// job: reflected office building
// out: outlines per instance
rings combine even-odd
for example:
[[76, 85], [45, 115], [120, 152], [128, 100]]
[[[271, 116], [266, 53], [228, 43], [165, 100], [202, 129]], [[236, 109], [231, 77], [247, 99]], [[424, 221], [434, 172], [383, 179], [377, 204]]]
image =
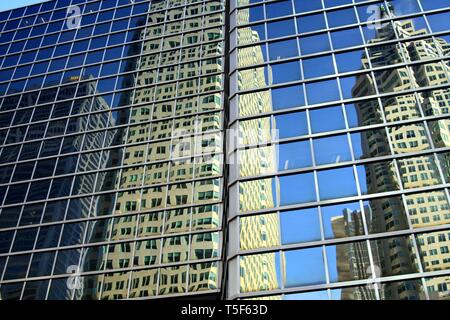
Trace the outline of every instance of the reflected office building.
[[237, 167], [230, 166], [229, 213], [229, 255], [227, 298], [307, 300], [392, 300], [447, 299], [449, 295], [449, 193], [449, 136], [450, 76], [448, 23], [441, 23], [448, 15], [449, 5], [438, 1], [377, 1], [368, 3], [347, 1], [300, 1], [238, 2], [231, 12], [230, 59], [230, 128], [238, 128], [241, 142], [234, 150], [239, 160]]
[[[0, 13], [0, 299], [70, 300], [190, 298], [201, 299], [346, 300], [450, 299], [450, 2], [439, 0], [257, 0], [52, 0]], [[73, 6], [80, 10], [80, 16], [71, 16]]]

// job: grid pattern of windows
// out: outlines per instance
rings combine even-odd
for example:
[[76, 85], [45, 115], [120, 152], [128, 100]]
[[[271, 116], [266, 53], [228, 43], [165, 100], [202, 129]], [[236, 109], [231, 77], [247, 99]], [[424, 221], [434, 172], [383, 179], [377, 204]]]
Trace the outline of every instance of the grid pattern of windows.
[[224, 39], [225, 1], [179, 0], [102, 0], [56, 0], [0, 13], [0, 299], [99, 299], [154, 298], [179, 295], [218, 293], [220, 276], [223, 173], [222, 162]]
[[450, 43], [450, 1], [418, 0], [369, 1], [359, 0], [297, 0], [265, 1], [238, 0], [230, 2], [230, 127], [238, 132], [231, 157], [236, 160], [230, 171], [228, 278], [227, 298], [302, 299], [448, 299], [450, 279], [450, 209], [449, 204], [450, 160]]

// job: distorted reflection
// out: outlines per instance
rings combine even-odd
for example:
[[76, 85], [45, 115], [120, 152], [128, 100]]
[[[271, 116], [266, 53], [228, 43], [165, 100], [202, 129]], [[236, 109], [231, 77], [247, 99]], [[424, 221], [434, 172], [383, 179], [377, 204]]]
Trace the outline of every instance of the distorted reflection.
[[[278, 176], [246, 181], [239, 184], [239, 211], [253, 214], [239, 219], [241, 251], [277, 247], [274, 253], [246, 254], [240, 258], [240, 294], [256, 291], [275, 291], [279, 288], [298, 288], [299, 293], [281, 294], [270, 292], [266, 299], [306, 300], [334, 299], [341, 300], [449, 299], [450, 277], [444, 276], [373, 283], [377, 278], [414, 275], [420, 272], [444, 271], [450, 268], [450, 235], [447, 230], [420, 233], [416, 235], [394, 234], [418, 228], [448, 225], [450, 217], [447, 191], [438, 189], [419, 190], [438, 186], [450, 181], [450, 166], [447, 152], [431, 155], [426, 152], [433, 147], [449, 148], [448, 119], [442, 118], [426, 122], [418, 120], [425, 116], [441, 116], [449, 113], [449, 90], [437, 88], [411, 93], [402, 91], [423, 87], [443, 86], [448, 84], [450, 71], [448, 63], [437, 59], [448, 53], [449, 46], [444, 37], [425, 37], [430, 31], [423, 16], [400, 20], [395, 18], [420, 11], [419, 1], [389, 1], [388, 5], [380, 7], [380, 18], [394, 18], [377, 29], [362, 25], [362, 36], [370, 46], [365, 49], [347, 49], [333, 54], [303, 58], [300, 62], [306, 84], [287, 86], [270, 90], [264, 100], [256, 93], [239, 104], [240, 115], [257, 115], [257, 110], [267, 113], [280, 110], [284, 113], [251, 120], [241, 130], [244, 136], [254, 125], [259, 127], [259, 143], [273, 141], [270, 130], [279, 130], [276, 139], [290, 139], [277, 144], [277, 158], [266, 157], [264, 162], [255, 164], [250, 155], [241, 158], [241, 177], [282, 173]], [[329, 28], [355, 23], [365, 15], [366, 5], [356, 8], [326, 11]], [[329, 32], [334, 50], [364, 44], [358, 27]], [[299, 44], [302, 55], [329, 51], [328, 34], [300, 35]], [[297, 17], [298, 33], [320, 30], [326, 27], [321, 12]], [[272, 77], [277, 83], [301, 79], [290, 75], [295, 74], [297, 61], [291, 63], [289, 72], [276, 64], [271, 67]], [[290, 40], [268, 43], [270, 60], [297, 55], [295, 48], [283, 55], [277, 51]], [[305, 12], [322, 8], [322, 1], [295, 1], [295, 12]], [[313, 78], [373, 68], [384, 67], [373, 73], [365, 72], [333, 79], [307, 81]], [[310, 286], [321, 286], [337, 282], [345, 282], [344, 288], [311, 290]], [[287, 111], [283, 109], [302, 107], [306, 101], [307, 105], [327, 103], [326, 107]], [[442, 8], [437, 2], [421, 1], [424, 8]], [[341, 105], [327, 106], [340, 98], [356, 100]], [[437, 17], [430, 17], [431, 29], [444, 30], [436, 21]], [[339, 166], [310, 172], [313, 165]], [[340, 166], [340, 162], [363, 161], [355, 166]], [[409, 66], [390, 67], [404, 62], [424, 62]], [[259, 147], [262, 153], [270, 154], [271, 146]], [[285, 24], [285, 33], [289, 34], [288, 20], [281, 20], [280, 25]], [[368, 285], [351, 285], [351, 281], [367, 281]], [[356, 128], [348, 134], [334, 131]], [[335, 6], [334, 1], [324, 1], [326, 7]], [[370, 240], [360, 240], [369, 234], [376, 237]], [[380, 98], [369, 97], [379, 93], [388, 94]], [[328, 202], [318, 207], [314, 206], [316, 201]], [[399, 159], [383, 159], [396, 154]], [[259, 210], [272, 211], [253, 215]], [[271, 33], [278, 31], [273, 23]], [[304, 135], [320, 135], [307, 139]], [[259, 63], [265, 63], [262, 53]], [[344, 203], [335, 203], [345, 197]], [[387, 123], [387, 128], [378, 126]]]

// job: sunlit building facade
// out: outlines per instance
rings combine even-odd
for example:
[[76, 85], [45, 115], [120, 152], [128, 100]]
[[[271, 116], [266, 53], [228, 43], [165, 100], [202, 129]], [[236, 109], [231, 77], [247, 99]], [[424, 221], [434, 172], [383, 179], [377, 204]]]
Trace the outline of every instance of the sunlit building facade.
[[209, 299], [340, 300], [450, 299], [450, 1], [444, 0], [80, 0], [53, 0], [0, 13], [0, 299], [99, 300], [182, 298]]

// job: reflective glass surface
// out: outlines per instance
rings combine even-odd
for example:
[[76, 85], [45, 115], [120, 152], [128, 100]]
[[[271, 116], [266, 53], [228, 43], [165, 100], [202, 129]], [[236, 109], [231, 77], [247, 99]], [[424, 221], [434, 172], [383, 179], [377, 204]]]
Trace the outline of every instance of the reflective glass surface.
[[[449, 232], [449, 118], [450, 95], [449, 32], [450, 3], [446, 1], [377, 1], [327, 0], [259, 1], [239, 0], [231, 10], [231, 32], [230, 57], [231, 75], [252, 67], [252, 88], [237, 87], [230, 95], [231, 128], [239, 127], [239, 142], [231, 146], [239, 161], [238, 166], [230, 166], [230, 232], [240, 239], [231, 245], [227, 297], [247, 299], [324, 300], [409, 300], [448, 299], [450, 279]], [[257, 9], [261, 12], [256, 24], [243, 13]]]
[[[1, 136], [0, 171], [2, 192], [0, 219], [0, 299], [116, 299], [175, 296], [185, 294], [218, 296], [222, 262], [222, 152], [224, 69], [224, 35], [225, 1], [147, 1], [75, 1], [55, 0], [28, 7], [21, 14], [16, 10], [1, 13], [0, 34], [0, 107]], [[80, 14], [71, 15], [72, 9]], [[260, 17], [254, 12], [255, 21]]]

